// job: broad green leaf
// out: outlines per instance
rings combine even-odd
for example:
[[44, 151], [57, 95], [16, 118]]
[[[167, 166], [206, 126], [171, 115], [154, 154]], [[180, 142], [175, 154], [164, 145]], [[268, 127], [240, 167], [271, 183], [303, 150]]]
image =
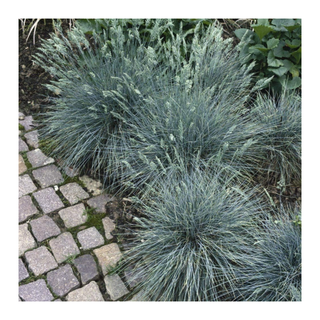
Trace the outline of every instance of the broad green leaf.
[[301, 86], [301, 79], [300, 77], [296, 77], [291, 80], [287, 79], [289, 78], [285, 76], [283, 76], [279, 78], [278, 79], [282, 86], [283, 86], [289, 89], [295, 89]]
[[271, 51], [269, 51], [267, 60], [268, 66], [273, 67], [279, 67], [283, 65], [283, 63], [279, 60], [275, 58], [273, 52]]
[[286, 59], [285, 59], [283, 60], [282, 61], [283, 65], [289, 72], [294, 66], [294, 64], [290, 61]]
[[296, 25], [292, 26], [285, 26], [286, 29], [290, 32], [301, 27], [300, 25]]
[[296, 77], [300, 75], [300, 71], [299, 67], [294, 64], [290, 61], [286, 59], [281, 61], [284, 63], [283, 64], [284, 67], [291, 73], [293, 77]]
[[296, 66], [294, 66], [290, 71], [293, 77], [293, 78], [298, 77], [299, 77], [300, 73], [300, 71], [298, 67]]
[[271, 38], [271, 39], [267, 41], [267, 45], [268, 49], [273, 49], [278, 46], [280, 40], [279, 39]]
[[264, 46], [261, 44], [257, 44], [253, 46], [251, 46], [249, 47], [248, 52], [251, 53], [257, 53], [261, 52], [264, 53], [268, 52], [269, 49]]
[[252, 25], [252, 27], [255, 31], [259, 37], [260, 39], [260, 40], [266, 35], [272, 31], [273, 31], [273, 27], [272, 26], [258, 25]]
[[301, 78], [299, 77], [294, 77], [293, 79], [288, 81], [287, 84], [287, 88], [290, 89], [295, 89], [301, 86]]
[[291, 48], [298, 48], [301, 44], [301, 40], [297, 39], [295, 39], [291, 41], [289, 40], [286, 41], [286, 45]]
[[298, 50], [294, 51], [291, 55], [296, 59], [297, 63], [299, 63], [301, 59], [301, 46]]
[[268, 19], [257, 19], [257, 25], [269, 26], [270, 24]]
[[274, 73], [275, 74], [280, 77], [284, 75], [284, 74], [288, 72], [288, 69], [284, 67], [281, 67], [277, 68], [268, 68], [268, 71], [270, 71]]
[[282, 40], [281, 39], [277, 47], [273, 49], [274, 56], [280, 58], [286, 58], [290, 57], [290, 52], [284, 49], [285, 44], [286, 43]]
[[271, 23], [277, 27], [282, 28], [280, 27], [293, 26], [295, 25], [295, 21], [292, 19], [273, 19]]

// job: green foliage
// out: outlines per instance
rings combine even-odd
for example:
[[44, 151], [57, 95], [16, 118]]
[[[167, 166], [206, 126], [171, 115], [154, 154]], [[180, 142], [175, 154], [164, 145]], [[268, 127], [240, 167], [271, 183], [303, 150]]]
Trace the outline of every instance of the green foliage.
[[251, 262], [245, 265], [242, 270], [237, 276], [239, 282], [237, 286], [239, 289], [238, 300], [255, 301], [301, 301], [301, 229], [300, 225], [296, 225], [293, 220], [295, 216], [300, 215], [300, 211], [296, 208], [281, 208], [279, 212], [274, 212], [265, 219], [261, 228], [256, 234], [253, 250], [247, 260]]
[[180, 180], [170, 177], [159, 184], [159, 192], [149, 203], [141, 205], [147, 217], [134, 218], [137, 224], [135, 225], [136, 239], [120, 265], [119, 271], [134, 266], [134, 279], [144, 279], [141, 283], [136, 286], [135, 291], [142, 289], [143, 300], [186, 301], [207, 301], [230, 300], [234, 299], [237, 268], [244, 264], [243, 258], [245, 254], [247, 244], [253, 242], [251, 233], [256, 224], [255, 218], [262, 209], [258, 201], [252, 198], [253, 190], [248, 190], [231, 184], [227, 181], [221, 182], [221, 177], [201, 174], [199, 171], [191, 174], [185, 174]]
[[253, 30], [241, 28], [235, 31], [235, 35], [240, 39], [249, 41], [242, 48], [241, 54], [245, 55], [249, 55], [249, 61], [255, 61], [256, 63], [254, 70], [257, 73], [258, 79], [266, 77], [275, 76], [271, 83], [271, 88], [279, 92], [284, 86], [288, 89], [296, 89], [301, 87], [301, 19], [257, 19], [257, 23], [251, 25]]

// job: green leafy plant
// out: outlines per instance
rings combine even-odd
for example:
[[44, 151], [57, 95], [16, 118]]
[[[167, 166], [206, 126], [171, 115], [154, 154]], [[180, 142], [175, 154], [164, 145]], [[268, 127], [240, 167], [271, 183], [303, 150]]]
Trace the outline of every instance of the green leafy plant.
[[134, 266], [133, 272], [135, 280], [143, 279], [135, 288], [134, 292], [141, 290], [142, 300], [187, 301], [205, 301], [234, 300], [234, 293], [238, 291], [235, 286], [237, 269], [242, 265], [248, 243], [252, 243], [252, 230], [256, 225], [255, 219], [262, 208], [256, 198], [253, 197], [254, 192], [243, 187], [233, 185], [227, 181], [221, 182], [221, 177], [202, 174], [199, 171], [183, 175], [180, 180], [170, 177], [159, 184], [159, 193], [146, 204], [141, 204], [142, 210], [147, 217], [135, 217], [136, 224], [135, 229], [136, 237], [131, 249], [127, 251], [117, 270], [125, 270]]
[[239, 288], [238, 300], [255, 301], [301, 301], [301, 229], [300, 225], [296, 225], [293, 220], [295, 216], [300, 215], [300, 211], [296, 208], [289, 207], [287, 208], [281, 207], [278, 212], [274, 212], [270, 215], [266, 217], [260, 229], [256, 234], [253, 250], [250, 254], [254, 259], [247, 258], [251, 263], [245, 265], [237, 276], [239, 283], [237, 287]]
[[249, 55], [249, 61], [255, 61], [256, 63], [254, 70], [259, 78], [275, 76], [271, 83], [271, 88], [279, 92], [284, 85], [288, 89], [296, 89], [301, 87], [301, 19], [257, 19], [256, 23], [251, 25], [252, 30], [241, 28], [235, 31], [235, 35], [240, 39], [246, 39], [249, 41], [242, 48], [241, 54]]

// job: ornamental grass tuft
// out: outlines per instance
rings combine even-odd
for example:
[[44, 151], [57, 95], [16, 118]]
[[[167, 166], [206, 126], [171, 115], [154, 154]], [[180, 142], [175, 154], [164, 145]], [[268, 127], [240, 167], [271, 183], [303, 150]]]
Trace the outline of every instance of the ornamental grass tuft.
[[255, 121], [262, 130], [262, 132], [257, 139], [258, 143], [254, 145], [260, 149], [260, 164], [256, 167], [263, 175], [267, 176], [268, 183], [278, 183], [279, 188], [285, 190], [286, 186], [291, 184], [295, 181], [301, 181], [301, 97], [297, 92], [284, 90], [279, 97], [274, 97], [264, 94], [258, 94], [251, 112], [252, 121]]
[[93, 33], [92, 37], [89, 39], [80, 28], [74, 28], [65, 35], [58, 25], [56, 34], [52, 34], [48, 40], [43, 40], [41, 48], [34, 58], [35, 62], [52, 75], [53, 79], [46, 87], [52, 92], [51, 106], [44, 111], [42, 121], [44, 126], [40, 131], [41, 140], [46, 140], [49, 149], [51, 146], [52, 155], [63, 159], [66, 165], [75, 166], [80, 169], [88, 167], [94, 172], [104, 167], [106, 163], [106, 156], [103, 150], [108, 143], [109, 136], [121, 130], [121, 112], [143, 96], [149, 96], [150, 90], [149, 81], [164, 72], [164, 67], [158, 66], [159, 62], [154, 47], [159, 46], [159, 34], [166, 28], [170, 26], [170, 21], [159, 20], [154, 25], [153, 32], [150, 36], [150, 42], [143, 42], [140, 37], [138, 19], [129, 32], [118, 20], [106, 20], [107, 27], [104, 32], [100, 34]]
[[235, 299], [237, 269], [244, 264], [243, 257], [246, 257], [248, 246], [253, 240], [252, 232], [256, 227], [256, 217], [263, 208], [257, 199], [253, 197], [253, 190], [248, 190], [243, 186], [237, 187], [227, 181], [223, 184], [218, 174], [213, 177], [198, 172], [187, 174], [180, 180], [170, 178], [161, 183], [158, 194], [151, 201], [141, 207], [146, 217], [135, 217], [134, 231], [136, 236], [135, 240], [131, 243], [133, 247], [125, 253], [125, 257], [118, 270], [125, 270], [134, 266], [131, 272], [134, 276], [132, 280], [144, 279], [135, 288], [134, 292], [140, 291], [143, 300], [170, 301], [208, 301], [231, 300]]
[[[138, 19], [129, 31], [119, 20], [108, 20], [106, 30], [99, 35], [94, 32], [90, 39], [78, 28], [74, 28], [65, 36], [61, 30], [44, 42], [34, 60], [55, 78], [47, 86], [53, 93], [52, 104], [43, 115], [44, 127], [40, 130], [40, 136], [51, 150], [51, 155], [64, 160], [65, 165], [91, 169], [92, 173], [101, 173], [108, 179], [121, 181], [123, 191], [139, 190], [168, 171], [183, 171], [191, 166], [195, 160], [208, 161], [215, 166], [221, 165], [240, 167], [245, 174], [247, 163], [254, 162], [252, 146], [255, 142], [253, 136], [258, 129], [249, 123], [245, 114], [251, 93], [266, 84], [268, 80], [261, 81], [252, 89], [252, 64], [247, 67], [245, 58], [240, 58], [238, 47], [233, 48], [231, 39], [222, 39], [222, 28], [214, 23], [204, 31], [200, 23], [195, 27], [192, 42], [187, 44], [182, 28], [174, 34], [172, 20], [154, 20], [149, 27], [150, 36], [141, 38]], [[165, 29], [167, 34], [165, 42], [161, 36]]]
[[242, 271], [237, 275], [239, 292], [237, 296], [237, 300], [255, 301], [301, 301], [301, 225], [294, 221], [300, 213], [300, 209], [289, 207], [285, 208], [281, 207], [278, 212], [274, 212], [263, 221], [263, 225], [256, 234], [253, 249], [250, 256], [247, 261], [251, 261], [246, 265], [242, 266]]

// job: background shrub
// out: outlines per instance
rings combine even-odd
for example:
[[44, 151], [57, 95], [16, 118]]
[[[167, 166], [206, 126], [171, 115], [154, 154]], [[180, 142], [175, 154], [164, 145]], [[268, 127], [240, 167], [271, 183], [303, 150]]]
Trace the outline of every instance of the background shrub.
[[254, 250], [251, 254], [251, 263], [246, 265], [237, 276], [240, 281], [238, 299], [250, 301], [301, 301], [301, 226], [293, 221], [300, 215], [300, 209], [291, 207], [283, 208], [282, 206], [278, 212], [274, 212], [263, 221], [263, 227], [256, 233]]
[[252, 243], [252, 230], [256, 225], [255, 219], [262, 208], [257, 200], [253, 198], [253, 191], [245, 188], [234, 186], [227, 181], [220, 183], [222, 177], [205, 175], [198, 173], [186, 174], [179, 180], [170, 177], [162, 182], [159, 186], [159, 193], [147, 204], [143, 204], [142, 209], [146, 217], [135, 218], [137, 225], [134, 225], [136, 236], [133, 247], [126, 253], [119, 270], [125, 270], [134, 266], [132, 271], [134, 275], [133, 279], [144, 279], [137, 286], [134, 292], [140, 290], [144, 300], [185, 301], [205, 301], [228, 300], [234, 299], [237, 268], [244, 264], [243, 257], [247, 247], [248, 243]]
[[271, 89], [279, 93], [285, 87], [288, 89], [296, 89], [301, 87], [301, 19], [257, 19], [256, 23], [251, 25], [251, 30], [243, 28], [235, 30], [235, 35], [240, 39], [246, 38], [250, 41], [243, 46], [241, 54], [249, 55], [249, 61], [255, 61], [256, 63], [254, 70], [257, 74], [257, 79], [273, 76], [275, 76], [270, 85]]

